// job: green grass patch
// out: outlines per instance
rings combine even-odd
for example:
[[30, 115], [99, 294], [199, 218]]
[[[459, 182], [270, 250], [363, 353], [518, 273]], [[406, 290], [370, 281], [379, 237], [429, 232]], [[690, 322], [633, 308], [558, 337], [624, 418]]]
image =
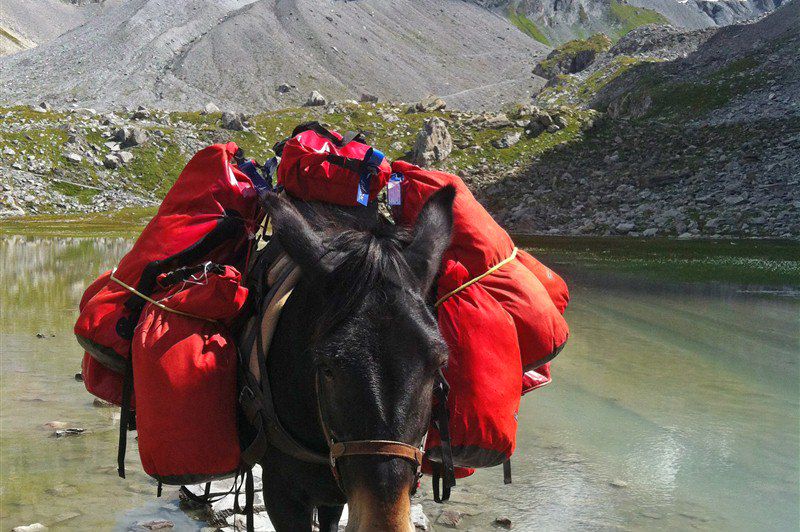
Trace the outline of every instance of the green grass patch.
[[524, 33], [541, 43], [550, 46], [550, 41], [542, 32], [534, 22], [529, 19], [523, 14], [518, 12], [513, 8], [509, 10], [508, 15], [509, 20], [519, 29]]
[[73, 197], [83, 204], [91, 204], [92, 199], [100, 192], [98, 190], [77, 186], [70, 183], [66, 183], [62, 181], [53, 181], [52, 186], [55, 190], [67, 196]]
[[138, 208], [126, 208], [119, 211], [103, 213], [56, 214], [6, 218], [0, 226], [0, 235], [16, 235], [42, 237], [58, 236], [63, 237], [96, 237], [107, 236], [136, 237], [157, 211], [156, 207]]
[[168, 142], [162, 149], [151, 141], [142, 146], [132, 149], [134, 156], [131, 162], [120, 168], [120, 174], [131, 177], [139, 186], [149, 192], [153, 192], [158, 196], [163, 197], [178, 177], [188, 160], [186, 155], [182, 154], [178, 146]]
[[667, 24], [670, 22], [664, 16], [654, 10], [633, 6], [618, 0], [612, 0], [610, 6], [610, 16], [616, 27], [616, 33], [615, 37], [618, 39], [638, 27], [649, 24]]

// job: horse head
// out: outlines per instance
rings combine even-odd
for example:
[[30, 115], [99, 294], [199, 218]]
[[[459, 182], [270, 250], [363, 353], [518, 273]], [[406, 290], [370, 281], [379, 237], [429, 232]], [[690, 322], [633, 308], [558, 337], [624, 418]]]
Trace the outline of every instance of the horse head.
[[[428, 297], [451, 236], [454, 189], [448, 186], [434, 194], [423, 208], [412, 232], [376, 218], [364, 228], [363, 223], [314, 227], [287, 198], [271, 196], [269, 200], [273, 229], [285, 251], [301, 269], [308, 295], [305, 312], [314, 313], [305, 350], [314, 369], [317, 423], [327, 443], [388, 440], [420, 447], [430, 422], [433, 388], [438, 371], [447, 361], [448, 349], [440, 334]], [[418, 464], [402, 456], [367, 453], [339, 457], [333, 470], [350, 507], [349, 530], [413, 530], [410, 520], [410, 496], [416, 485]]]

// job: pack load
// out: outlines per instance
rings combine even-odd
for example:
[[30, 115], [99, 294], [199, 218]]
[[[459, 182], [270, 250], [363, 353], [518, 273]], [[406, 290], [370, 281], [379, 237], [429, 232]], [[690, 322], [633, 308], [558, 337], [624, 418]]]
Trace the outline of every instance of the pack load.
[[236, 423], [237, 354], [226, 328], [227, 321], [240, 311], [247, 294], [238, 272], [244, 270], [253, 235], [263, 219], [258, 192], [270, 186], [253, 160], [245, 160], [239, 147], [233, 142], [206, 147], [190, 160], [166, 196], [157, 213], [115, 269], [100, 276], [85, 291], [74, 331], [85, 352], [81, 372], [87, 391], [121, 407], [118, 467], [123, 478], [127, 431], [137, 425], [141, 458], [146, 471], [163, 483], [180, 483], [231, 474], [239, 468], [239, 445]]
[[391, 172], [389, 164], [381, 152], [368, 145], [360, 134], [349, 133], [344, 136], [325, 128], [316, 121], [298, 125], [292, 133], [291, 137], [276, 146], [276, 152], [281, 158], [277, 171], [277, 183], [293, 196], [306, 201], [321, 201], [346, 206], [366, 205], [375, 200], [388, 181]]
[[237, 429], [237, 351], [227, 326], [244, 306], [249, 291], [242, 285], [240, 273], [233, 267], [204, 263], [158, 276], [158, 299], [146, 304], [132, 342], [132, 354], [139, 455], [146, 473], [165, 484], [180, 485], [205, 482], [235, 474], [240, 465], [240, 450]]
[[[517, 424], [516, 417], [520, 395], [549, 382], [549, 361], [559, 353], [568, 338], [568, 327], [562, 315], [569, 298], [566, 285], [561, 278], [525, 252], [517, 249], [509, 236], [477, 201], [460, 178], [451, 174], [423, 169], [402, 161], [392, 163], [393, 180], [400, 189], [400, 201], [393, 202], [395, 219], [403, 225], [413, 225], [427, 199], [437, 190], [450, 184], [456, 188], [452, 242], [443, 257], [442, 274], [439, 278], [437, 300], [439, 327], [450, 348], [450, 360], [443, 374], [450, 385], [448, 398], [450, 444], [456, 477], [469, 475], [472, 467], [484, 467], [504, 463], [514, 451]], [[438, 476], [441, 472], [441, 440], [438, 428], [433, 424], [429, 432], [424, 470]], [[510, 353], [520, 357], [512, 361]]]
[[[92, 286], [96, 292], [83, 306], [74, 328], [78, 341], [87, 353], [107, 368], [122, 375], [130, 354], [130, 344], [139, 315], [146, 301], [134, 292], [147, 296], [154, 291], [157, 275], [176, 268], [209, 260], [221, 264], [242, 265], [247, 249], [247, 234], [256, 228], [258, 211], [257, 192], [250, 178], [235, 167], [234, 157], [239, 150], [235, 143], [213, 145], [198, 152], [189, 162], [163, 201], [156, 215], [147, 225], [129, 253], [124, 256], [115, 270], [100, 286]], [[85, 381], [88, 389], [96, 385], [90, 379]], [[117, 402], [114, 397], [101, 397], [107, 400]]]

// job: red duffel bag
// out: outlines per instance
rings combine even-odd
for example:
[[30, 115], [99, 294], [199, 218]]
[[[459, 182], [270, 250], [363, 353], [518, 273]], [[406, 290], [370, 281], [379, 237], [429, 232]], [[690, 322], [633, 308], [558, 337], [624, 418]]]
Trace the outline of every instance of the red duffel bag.
[[376, 199], [389, 180], [391, 169], [383, 154], [365, 143], [362, 137], [350, 134], [344, 137], [335, 131], [329, 131], [317, 122], [310, 122], [298, 126], [277, 151], [281, 157], [277, 173], [277, 183], [291, 195], [306, 201], [318, 201], [345, 206], [366, 205]]
[[[131, 287], [146, 295], [152, 291], [158, 274], [175, 268], [208, 260], [220, 263], [239, 265], [243, 261], [247, 244], [247, 226], [254, 228], [259, 210], [256, 192], [250, 179], [232, 164], [239, 147], [234, 143], [212, 145], [198, 152], [189, 162], [163, 201], [156, 215], [147, 225], [128, 254], [124, 256], [110, 279], [84, 304], [74, 328], [78, 341], [85, 350], [109, 369], [123, 373], [130, 350], [130, 340], [145, 300], [131, 294]], [[87, 388], [92, 384], [89, 378]]]
[[[81, 367], [81, 373], [86, 389], [93, 395], [118, 406], [122, 404], [123, 373], [110, 369], [102, 364], [87, 352], [83, 356]], [[88, 301], [102, 289], [108, 283], [111, 273], [110, 269], [101, 275], [86, 288], [79, 305], [79, 310], [82, 312]], [[131, 407], [135, 408], [135, 400], [131, 397]]]
[[520, 250], [516, 251], [510, 237], [493, 219], [474, 197], [458, 176], [439, 171], [425, 170], [406, 162], [397, 161], [392, 164], [392, 171], [402, 176], [401, 187], [401, 204], [394, 209], [395, 217], [401, 224], [412, 226], [429, 196], [444, 186], [451, 185], [456, 188], [453, 233], [450, 247], [444, 254], [443, 263], [449, 260], [459, 261], [467, 269], [470, 279], [480, 276], [516, 253], [515, 258], [481, 281], [482, 286], [492, 295], [513, 318], [518, 336], [522, 365], [526, 370], [538, 368], [556, 356], [567, 340], [569, 331], [561, 312], [568, 301], [567, 285], [557, 276], [548, 274], [548, 269]]
[[[451, 388], [446, 401], [451, 421], [449, 425], [456, 479], [471, 474], [473, 467], [489, 467], [498, 465], [510, 458], [515, 448], [518, 412], [522, 382], [522, 368], [514, 320], [482, 285], [479, 281], [443, 301], [438, 310], [438, 325], [451, 353], [444, 375]], [[438, 283], [438, 296], [442, 297], [470, 280], [467, 270], [458, 262], [448, 261]], [[433, 425], [428, 432], [423, 471], [430, 474], [436, 471], [432, 463], [441, 461], [441, 442], [438, 430]]]
[[241, 276], [235, 268], [207, 263], [195, 268], [180, 270], [159, 278], [159, 284], [172, 286], [157, 296], [158, 305], [149, 302], [144, 308], [132, 342], [132, 353], [139, 453], [145, 472], [165, 484], [178, 485], [201, 483], [233, 475], [240, 466], [240, 451], [236, 420], [237, 358], [236, 348], [228, 332], [227, 324], [243, 307], [248, 291], [241, 283]]

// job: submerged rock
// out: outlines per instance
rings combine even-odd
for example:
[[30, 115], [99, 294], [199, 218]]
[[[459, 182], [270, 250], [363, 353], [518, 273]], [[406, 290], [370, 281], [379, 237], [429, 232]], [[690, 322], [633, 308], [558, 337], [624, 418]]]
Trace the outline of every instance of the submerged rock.
[[23, 525], [12, 528], [12, 532], [33, 532], [42, 530], [46, 530], [47, 528], [46, 526], [40, 523], [35, 523], [28, 525]]

